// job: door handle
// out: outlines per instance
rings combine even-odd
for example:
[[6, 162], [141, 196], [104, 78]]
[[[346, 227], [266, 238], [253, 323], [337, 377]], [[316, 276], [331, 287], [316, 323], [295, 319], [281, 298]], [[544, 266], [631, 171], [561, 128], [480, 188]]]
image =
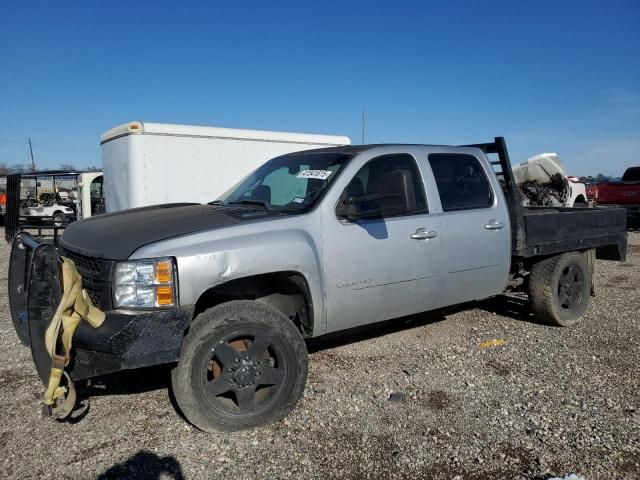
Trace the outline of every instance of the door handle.
[[501, 229], [505, 227], [505, 223], [501, 222], [499, 222], [495, 219], [491, 219], [488, 224], [485, 225], [485, 229], [490, 230], [497, 230]]
[[433, 238], [437, 237], [438, 233], [435, 231], [427, 231], [426, 229], [422, 228], [418, 228], [415, 233], [411, 234], [410, 238], [417, 240], [424, 240]]

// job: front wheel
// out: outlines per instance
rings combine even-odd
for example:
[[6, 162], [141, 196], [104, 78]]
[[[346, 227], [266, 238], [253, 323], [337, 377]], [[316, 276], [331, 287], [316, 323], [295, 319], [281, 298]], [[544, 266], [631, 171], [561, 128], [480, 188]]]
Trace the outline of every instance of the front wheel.
[[193, 322], [185, 339], [178, 363], [172, 372], [172, 388], [177, 403], [185, 417], [195, 426], [208, 432], [234, 431], [274, 422], [287, 415], [302, 396], [307, 376], [307, 351], [303, 338], [291, 320], [274, 308], [257, 302], [244, 300], [225, 303], [202, 312]]
[[550, 325], [567, 327], [578, 323], [582, 318], [588, 305], [591, 289], [591, 273], [584, 255], [578, 252], [570, 252], [545, 259], [532, 266], [529, 282], [529, 295], [534, 313], [539, 320]]

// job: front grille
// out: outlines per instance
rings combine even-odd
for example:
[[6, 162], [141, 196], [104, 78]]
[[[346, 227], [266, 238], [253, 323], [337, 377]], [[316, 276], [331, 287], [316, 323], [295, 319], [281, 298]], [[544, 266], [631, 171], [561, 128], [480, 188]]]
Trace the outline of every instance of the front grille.
[[111, 296], [111, 273], [114, 261], [95, 258], [83, 255], [60, 247], [60, 255], [70, 259], [74, 262], [78, 271], [81, 275], [83, 279], [83, 286], [94, 305], [104, 310], [111, 309], [112, 305]]
[[97, 290], [96, 290], [85, 283], [83, 286], [92, 302], [95, 306], [101, 306], [102, 304], [102, 298], [101, 291]]
[[92, 276], [98, 275], [102, 273], [102, 268], [103, 262], [102, 260], [86, 256], [61, 248], [60, 253], [61, 255], [71, 259], [75, 264], [78, 269]]

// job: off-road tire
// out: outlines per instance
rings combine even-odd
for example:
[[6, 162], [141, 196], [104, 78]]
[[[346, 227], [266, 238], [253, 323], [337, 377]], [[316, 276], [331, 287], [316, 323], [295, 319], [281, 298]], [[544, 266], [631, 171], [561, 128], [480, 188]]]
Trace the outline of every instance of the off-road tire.
[[63, 213], [59, 212], [55, 212], [52, 218], [53, 224], [55, 226], [63, 226], [68, 223], [68, 217]]
[[[529, 282], [529, 296], [533, 311], [538, 320], [552, 326], [568, 327], [576, 324], [582, 319], [589, 302], [591, 287], [591, 273], [584, 255], [578, 252], [570, 252], [545, 259], [534, 264], [531, 270]], [[571, 268], [581, 280], [579, 285], [574, 282], [573, 296], [574, 302], [563, 302], [564, 297], [561, 291], [561, 282], [568, 277]]]
[[[180, 410], [193, 425], [206, 432], [222, 432], [239, 430], [275, 422], [288, 414], [301, 398], [306, 382], [308, 367], [308, 357], [305, 343], [301, 334], [290, 319], [273, 307], [254, 301], [241, 300], [224, 303], [200, 313], [192, 323], [185, 338], [178, 363], [171, 373], [173, 394]], [[222, 395], [207, 393], [206, 375], [213, 375], [213, 361], [217, 362], [216, 352], [223, 344], [228, 347], [233, 343], [231, 339], [241, 337], [244, 332], [260, 335], [272, 340], [271, 347], [280, 352], [278, 361], [283, 369], [278, 389], [268, 394], [265, 406], [253, 412], [242, 412], [239, 399], [236, 407]], [[222, 371], [229, 383], [237, 381], [237, 374], [225, 373], [234, 370], [222, 363]], [[244, 369], [251, 369], [255, 373], [259, 368], [252, 362]], [[235, 383], [233, 388], [245, 388], [244, 384], [239, 387]], [[236, 367], [232, 362], [239, 359], [232, 357], [231, 366]], [[235, 392], [229, 393], [235, 402]], [[240, 367], [245, 359], [240, 357]], [[227, 410], [237, 408], [237, 412]], [[250, 405], [255, 405], [255, 398]], [[268, 354], [268, 348], [263, 356]], [[241, 376], [241, 381], [247, 380]], [[252, 346], [251, 342], [246, 351]], [[260, 387], [256, 386], [254, 392]]]

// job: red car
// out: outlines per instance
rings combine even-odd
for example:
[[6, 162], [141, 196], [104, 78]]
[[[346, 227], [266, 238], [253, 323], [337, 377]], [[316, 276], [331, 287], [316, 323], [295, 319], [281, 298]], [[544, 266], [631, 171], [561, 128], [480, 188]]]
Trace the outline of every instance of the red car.
[[599, 205], [616, 205], [623, 206], [627, 209], [628, 215], [628, 224], [638, 226], [640, 218], [640, 166], [627, 168], [620, 181], [594, 184], [587, 187], [587, 196]]

